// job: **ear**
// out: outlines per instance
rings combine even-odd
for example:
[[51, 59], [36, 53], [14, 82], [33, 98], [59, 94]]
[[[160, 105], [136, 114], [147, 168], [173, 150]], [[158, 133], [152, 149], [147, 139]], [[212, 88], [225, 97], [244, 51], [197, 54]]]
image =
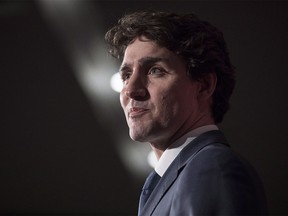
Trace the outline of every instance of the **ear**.
[[214, 72], [210, 73], [209, 73], [204, 76], [200, 78], [199, 79], [198, 81], [200, 85], [199, 86], [199, 97], [204, 98], [202, 99], [207, 99], [211, 97], [212, 97], [213, 94], [217, 84], [217, 77], [216, 73], [212, 73]]

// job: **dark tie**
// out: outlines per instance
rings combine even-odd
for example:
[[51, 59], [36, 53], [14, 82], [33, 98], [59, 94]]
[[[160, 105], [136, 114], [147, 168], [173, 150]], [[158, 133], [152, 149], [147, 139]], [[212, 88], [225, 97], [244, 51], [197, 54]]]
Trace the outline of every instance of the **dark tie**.
[[139, 209], [139, 213], [140, 213], [149, 197], [153, 190], [157, 184], [161, 177], [154, 171], [152, 171], [147, 178], [142, 189], [141, 196], [140, 195]]

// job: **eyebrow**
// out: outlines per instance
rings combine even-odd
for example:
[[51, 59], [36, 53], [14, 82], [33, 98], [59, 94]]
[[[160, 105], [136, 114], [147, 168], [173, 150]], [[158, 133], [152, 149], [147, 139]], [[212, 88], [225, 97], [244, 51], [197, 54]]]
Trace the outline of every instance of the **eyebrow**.
[[[157, 62], [161, 62], [168, 61], [168, 59], [167, 58], [155, 57], [145, 57], [138, 60], [138, 62], [142, 65], [149, 65], [153, 64]], [[120, 73], [126, 70], [131, 68], [132, 67], [131, 64], [127, 63], [123, 63], [125, 64], [121, 65], [119, 71]]]

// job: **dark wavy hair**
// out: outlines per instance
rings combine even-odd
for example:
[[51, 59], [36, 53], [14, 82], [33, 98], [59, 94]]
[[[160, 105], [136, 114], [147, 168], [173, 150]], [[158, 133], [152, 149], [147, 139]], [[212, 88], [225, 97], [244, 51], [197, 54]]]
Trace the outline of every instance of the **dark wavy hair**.
[[216, 123], [220, 123], [223, 119], [224, 114], [229, 110], [229, 99], [233, 91], [235, 84], [235, 74], [234, 69], [230, 62], [229, 56], [223, 34], [217, 28], [206, 21], [200, 20], [195, 14], [187, 14], [181, 15], [173, 13], [154, 11], [141, 11], [126, 15], [119, 20], [117, 25], [113, 27], [106, 33], [105, 38], [110, 47], [109, 52], [111, 55], [119, 59], [123, 59], [125, 50], [130, 43], [134, 41], [137, 37], [144, 36], [148, 39], [158, 44], [181, 56], [186, 60], [188, 69], [189, 76], [193, 79], [200, 79], [208, 73], [215, 73], [217, 76], [217, 83], [216, 88], [213, 94], [212, 113]]

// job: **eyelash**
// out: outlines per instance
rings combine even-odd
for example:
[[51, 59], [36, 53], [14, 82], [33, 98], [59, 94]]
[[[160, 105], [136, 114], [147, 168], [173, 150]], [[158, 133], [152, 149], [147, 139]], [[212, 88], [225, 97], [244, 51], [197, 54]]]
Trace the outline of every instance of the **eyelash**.
[[128, 79], [129, 79], [132, 73], [133, 72], [122, 72], [121, 77], [122, 81], [124, 82]]
[[[163, 68], [159, 67], [152, 67], [148, 70], [147, 74], [150, 75], [162, 76], [164, 74], [165, 70]], [[124, 82], [129, 79], [132, 73], [133, 72], [126, 71], [128, 72], [124, 71], [123, 71], [121, 75], [121, 78], [123, 82]]]
[[155, 72], [156, 69], [158, 72], [156, 72], [156, 75], [161, 75], [165, 72], [164, 71], [162, 68], [158, 67], [152, 67], [148, 72], [148, 74], [153, 74], [150, 72]]

